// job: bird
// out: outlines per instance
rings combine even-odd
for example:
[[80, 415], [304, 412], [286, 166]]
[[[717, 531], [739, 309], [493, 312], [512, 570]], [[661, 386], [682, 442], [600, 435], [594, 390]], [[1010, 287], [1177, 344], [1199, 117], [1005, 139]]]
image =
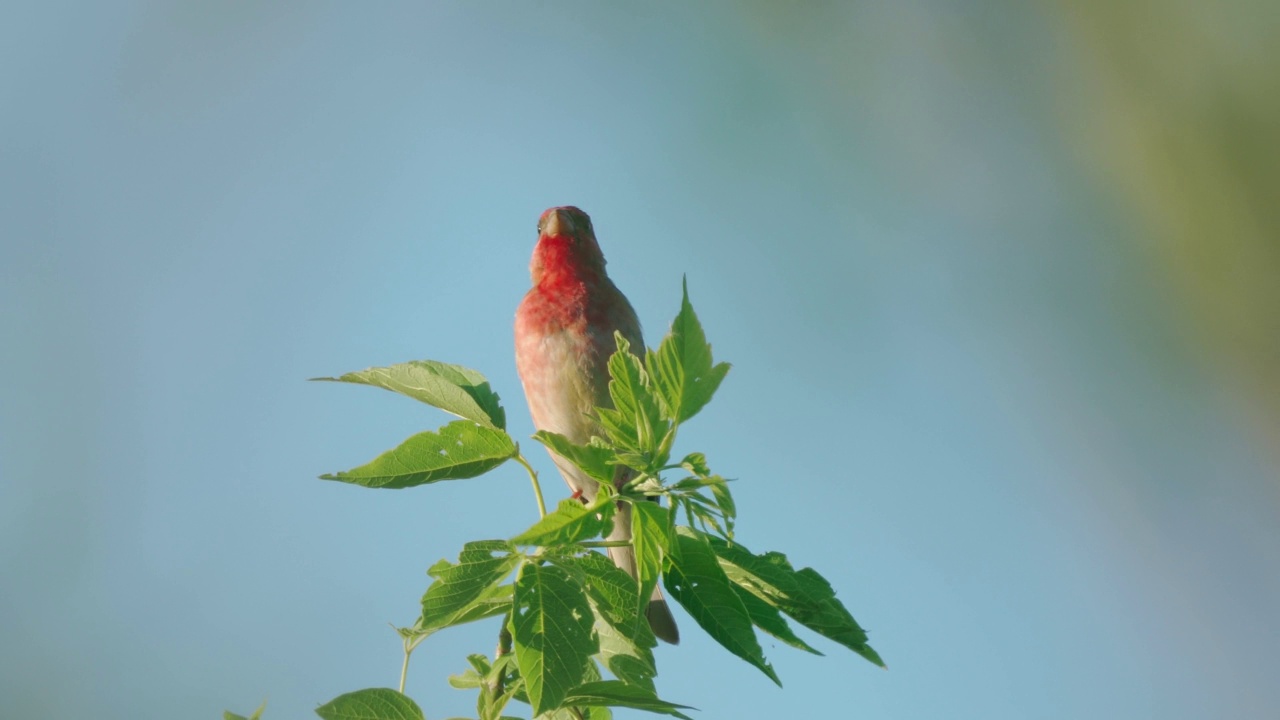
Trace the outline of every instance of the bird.
[[[538, 237], [530, 264], [531, 286], [518, 307], [515, 322], [515, 349], [517, 369], [535, 428], [557, 433], [576, 444], [586, 445], [592, 436], [606, 437], [594, 408], [614, 406], [609, 393], [608, 359], [616, 349], [615, 330], [627, 340], [633, 352], [644, 352], [641, 326], [631, 303], [606, 274], [606, 262], [588, 215], [575, 206], [552, 207], [541, 214], [537, 225]], [[660, 587], [655, 587], [645, 612], [655, 636], [667, 643], [678, 644], [679, 635], [675, 620]], [[574, 495], [587, 503], [594, 502], [598, 483], [567, 459], [547, 450]], [[627, 503], [619, 503], [609, 540], [622, 541], [631, 540], [631, 509]], [[634, 578], [637, 574], [633, 547], [608, 547], [611, 560]], [[620, 487], [631, 477], [622, 467], [614, 483]]]

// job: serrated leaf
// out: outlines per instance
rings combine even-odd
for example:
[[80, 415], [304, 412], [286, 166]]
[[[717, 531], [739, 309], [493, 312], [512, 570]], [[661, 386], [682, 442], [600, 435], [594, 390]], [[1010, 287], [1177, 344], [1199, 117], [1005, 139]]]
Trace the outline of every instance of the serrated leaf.
[[467, 669], [461, 673], [448, 676], [447, 680], [450, 686], [456, 689], [473, 689], [482, 687], [485, 684], [483, 679], [474, 669]]
[[483, 426], [467, 420], [460, 420], [448, 424], [433, 432], [429, 431], [413, 435], [396, 448], [381, 455], [369, 463], [348, 471], [322, 475], [320, 479], [341, 481], [373, 488], [401, 489], [445, 480], [473, 478], [491, 470], [514, 456], [518, 450], [511, 438], [503, 431]]
[[[637, 585], [634, 579], [626, 572], [617, 567], [609, 557], [595, 552], [587, 552], [577, 556], [552, 558], [552, 562], [570, 571], [591, 598], [599, 603], [609, 622], [621, 627], [631, 635], [640, 633], [640, 628], [648, 628], [648, 623], [643, 621]], [[637, 638], [648, 647], [655, 647], [656, 641], [650, 633]]]
[[427, 571], [434, 580], [422, 597], [422, 615], [416, 629], [419, 633], [430, 632], [497, 614], [504, 611], [509, 602], [506, 598], [507, 586], [498, 586], [502, 579], [508, 576], [519, 561], [519, 557], [510, 553], [508, 542], [491, 540], [467, 543], [462, 549], [457, 563], [440, 560]]
[[809, 645], [796, 635], [777, 609], [750, 592], [739, 586], [734, 585], [734, 589], [747, 611], [753, 624], [758, 628], [781, 641], [791, 646], [819, 656], [824, 654]]
[[566, 707], [541, 716], [537, 716], [534, 720], [611, 720], [612, 714], [608, 707], [598, 706], [600, 707]]
[[413, 700], [395, 690], [387, 688], [370, 688], [341, 695], [316, 709], [315, 713], [325, 720], [424, 720], [423, 713]]
[[477, 653], [473, 653], [466, 656], [467, 661], [471, 666], [473, 671], [483, 678], [488, 678], [493, 671], [493, 666], [485, 655]]
[[727, 576], [736, 584], [810, 629], [852, 650], [876, 665], [884, 667], [883, 661], [867, 643], [866, 633], [837, 598], [828, 581], [810, 567], [795, 571], [784, 555], [776, 552], [754, 555], [742, 545], [712, 538], [710, 544]]
[[601, 494], [596, 503], [589, 507], [574, 499], [562, 500], [555, 511], [542, 518], [527, 530], [511, 540], [512, 544], [553, 547], [573, 544], [606, 534], [612, 526], [612, 517], [615, 511], [615, 504], [607, 495]]
[[[482, 685], [477, 701], [477, 711], [479, 720], [501, 720], [503, 710], [509, 701], [523, 696], [523, 679], [519, 677], [515, 664], [514, 654], [507, 653], [496, 658], [491, 667], [486, 656], [476, 654], [468, 656], [468, 660], [480, 678]], [[504, 689], [499, 693], [493, 692], [500, 685]]]
[[480, 720], [500, 720], [502, 711], [509, 702], [521, 690], [521, 681], [515, 680], [506, 685], [502, 693], [496, 695], [484, 689], [480, 692], [477, 702], [477, 712]]
[[681, 461], [680, 466], [697, 476], [704, 477], [710, 474], [705, 455], [699, 452], [687, 454]]
[[566, 437], [557, 433], [540, 430], [532, 436], [554, 453], [568, 460], [598, 482], [607, 484], [613, 482], [615, 468], [609, 461], [614, 460], [614, 453], [610, 448], [597, 445], [580, 446], [573, 443]]
[[671, 596], [684, 607], [699, 625], [714, 639], [731, 652], [759, 669], [781, 687], [780, 680], [766, 659], [754, 632], [751, 617], [721, 567], [708, 541], [710, 536], [685, 527], [678, 527], [664, 577], [664, 584]]
[[663, 566], [665, 556], [669, 552], [670, 512], [657, 503], [645, 502], [632, 503], [632, 542], [634, 550], [637, 570], [637, 581], [639, 588], [639, 598], [647, 600], [656, 586]]
[[260, 720], [261, 717], [265, 709], [266, 701], [264, 700], [256, 710], [251, 715], [247, 717], [228, 711], [224, 711], [223, 716], [223, 720]]
[[608, 364], [610, 376], [609, 391], [614, 408], [597, 408], [597, 414], [609, 437], [615, 445], [639, 455], [648, 462], [642, 464], [664, 464], [666, 460], [660, 451], [660, 446], [669, 429], [669, 423], [663, 419], [656, 399], [648, 387], [649, 381], [641, 360], [631, 351], [630, 345], [621, 333], [614, 332], [618, 350], [609, 357]]
[[653, 691], [615, 680], [586, 683], [573, 689], [565, 698], [565, 706], [584, 707], [601, 706], [624, 707], [673, 716], [687, 720], [692, 720], [679, 711], [685, 709], [693, 709], [688, 706], [680, 705], [659, 699]]
[[492, 586], [484, 590], [478, 598], [468, 605], [449, 616], [433, 615], [433, 622], [427, 622], [422, 616], [412, 628], [395, 628], [402, 638], [410, 639], [428, 636], [447, 627], [452, 627], [496, 616], [508, 612], [511, 608], [514, 587], [512, 583]]
[[486, 378], [479, 372], [462, 366], [427, 360], [420, 360], [384, 367], [373, 367], [335, 377], [312, 378], [313, 380], [362, 384], [383, 388], [415, 399], [458, 416], [495, 429], [505, 429], [505, 413], [498, 396], [491, 388]]
[[713, 476], [714, 480], [720, 480], [710, 485], [711, 492], [717, 503], [725, 523], [726, 534], [729, 539], [733, 538], [736, 519], [736, 505], [729, 487], [728, 482], [717, 476]]
[[[698, 503], [690, 502], [687, 506], [692, 513], [698, 520], [704, 530], [708, 528], [723, 537], [727, 535], [721, 524], [720, 519], [715, 513], [709, 510], [703, 505]], [[701, 500], [705, 503], [711, 503], [698, 495], [688, 496], [688, 500]]]
[[535, 716], [560, 707], [569, 689], [579, 685], [584, 677], [592, 655], [598, 652], [598, 644], [592, 631], [593, 615], [581, 586], [574, 582], [569, 572], [560, 567], [526, 562], [521, 569], [516, 585], [512, 623], [515, 651], [520, 672]]
[[683, 282], [682, 307], [657, 351], [649, 351], [646, 355], [646, 365], [666, 418], [682, 423], [691, 418], [709, 402], [730, 368], [728, 363], [713, 364], [711, 346], [707, 342], [701, 325], [688, 299], [687, 282]]
[[592, 552], [576, 557], [561, 557], [551, 560], [578, 576], [587, 593], [595, 619], [594, 627], [598, 638], [600, 658], [613, 674], [624, 681], [652, 689], [657, 672], [652, 650], [657, 641], [647, 620], [640, 610], [641, 605], [636, 582], [604, 555]]

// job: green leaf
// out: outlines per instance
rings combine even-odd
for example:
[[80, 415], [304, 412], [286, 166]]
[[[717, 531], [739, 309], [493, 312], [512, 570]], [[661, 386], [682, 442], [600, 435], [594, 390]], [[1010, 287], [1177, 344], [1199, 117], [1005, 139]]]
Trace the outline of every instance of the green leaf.
[[599, 642], [599, 654], [602, 661], [616, 677], [630, 683], [653, 689], [653, 679], [657, 672], [652, 650], [658, 643], [646, 618], [640, 611], [641, 604], [636, 583], [628, 574], [617, 567], [610, 559], [599, 553], [589, 552], [577, 557], [556, 557], [552, 562], [574, 573], [586, 590], [595, 618], [594, 626]]
[[598, 652], [598, 645], [592, 631], [593, 615], [582, 587], [575, 583], [569, 572], [558, 566], [525, 562], [516, 583], [512, 624], [515, 651], [521, 675], [535, 715], [559, 708], [569, 690], [579, 685], [585, 676], [592, 655]]
[[480, 720], [500, 720], [503, 709], [520, 691], [522, 687], [522, 680], [513, 680], [505, 685], [502, 693], [495, 696], [486, 688], [481, 690], [477, 702], [477, 712]]
[[824, 655], [796, 636], [789, 625], [776, 608], [740, 586], [734, 585], [734, 590], [743, 603], [754, 625], [770, 635], [791, 646], [819, 656]]
[[586, 683], [575, 688], [565, 697], [565, 706], [584, 707], [601, 706], [624, 707], [673, 716], [687, 720], [692, 720], [679, 711], [683, 709], [694, 709], [687, 706], [676, 704], [659, 699], [651, 690], [615, 680]]
[[[614, 444], [643, 458], [637, 469], [646, 470], [646, 465], [664, 465], [667, 458], [661, 457], [660, 448], [669, 429], [669, 423], [663, 419], [656, 400], [649, 388], [649, 380], [640, 359], [631, 351], [628, 341], [620, 333], [614, 332], [618, 350], [609, 357], [608, 366], [611, 378], [609, 389], [614, 408], [597, 408], [597, 414], [609, 438]], [[620, 453], [619, 460], [625, 460], [628, 455]]]
[[649, 351], [646, 356], [646, 364], [664, 411], [664, 416], [678, 423], [683, 423], [692, 417], [709, 402], [730, 368], [728, 363], [713, 364], [711, 347], [707, 342], [701, 325], [689, 301], [686, 280], [683, 284], [682, 307], [657, 351]]
[[651, 502], [634, 502], [632, 506], [632, 542], [635, 554], [640, 598], [647, 601], [658, 581], [665, 557], [670, 547], [670, 512], [657, 503]]
[[710, 489], [718, 505], [725, 523], [726, 535], [731, 539], [734, 534], [736, 515], [736, 505], [729, 488], [728, 482], [717, 476], [711, 476], [718, 481], [711, 484]]
[[698, 495], [692, 495], [687, 498], [689, 500], [701, 500], [703, 503], [689, 502], [687, 507], [698, 520], [702, 529], [707, 530], [712, 530], [717, 534], [721, 536], [728, 536], [721, 524], [720, 519], [716, 513], [708, 509], [704, 504], [710, 502]]
[[482, 687], [484, 682], [480, 675], [474, 670], [468, 669], [461, 673], [448, 676], [447, 680], [450, 686], [456, 689], [473, 689]]
[[481, 687], [488, 681], [493, 669], [489, 662], [487, 657], [481, 654], [470, 654], [466, 658], [471, 667], [459, 674], [449, 676], [448, 681], [451, 686], [457, 689], [469, 689]]
[[727, 576], [737, 585], [814, 631], [852, 650], [878, 666], [884, 667], [883, 661], [867, 643], [867, 635], [839, 600], [827, 580], [810, 568], [795, 570], [783, 554], [775, 552], [755, 555], [741, 545], [711, 538], [710, 544]]
[[576, 499], [563, 499], [555, 511], [542, 518], [527, 530], [511, 540], [514, 545], [553, 546], [570, 545], [606, 534], [612, 526], [612, 517], [615, 510], [614, 501], [603, 492], [591, 507], [586, 506]]
[[[471, 654], [466, 657], [471, 667], [462, 673], [449, 676], [449, 684], [456, 689], [480, 689], [477, 701], [477, 711], [480, 720], [497, 720], [506, 704], [518, 694], [522, 685], [522, 680], [517, 676], [507, 677], [511, 671], [514, 657], [509, 654], [499, 657], [491, 666], [486, 656], [479, 654]], [[504, 679], [503, 692], [496, 695], [491, 690], [497, 686], [500, 677]]]
[[496, 616], [510, 611], [513, 599], [514, 589], [514, 584], [492, 586], [483, 591], [477, 599], [454, 614], [449, 621], [447, 626], [452, 627]]
[[599, 706], [595, 707], [565, 707], [538, 717], [534, 720], [612, 720], [612, 713], [608, 707]]
[[697, 476], [702, 477], [708, 476], [710, 472], [705, 455], [699, 452], [687, 454], [682, 460], [680, 466]]
[[505, 610], [509, 602], [509, 586], [494, 587], [509, 575], [519, 561], [519, 556], [511, 554], [508, 542], [491, 540], [467, 543], [463, 548], [456, 564], [441, 559], [427, 571], [435, 579], [422, 598], [422, 616], [415, 630], [419, 632], [430, 632], [497, 614]]
[[[587, 552], [578, 556], [553, 558], [552, 562], [570, 571], [592, 600], [598, 602], [609, 623], [622, 627], [629, 635], [644, 634], [639, 628], [648, 628], [648, 623], [643, 620], [636, 581], [628, 573], [618, 568], [610, 558], [603, 554], [595, 552]], [[647, 647], [654, 647], [656, 643], [650, 632], [639, 638]]]
[[498, 396], [481, 373], [466, 367], [428, 360], [420, 360], [384, 367], [375, 367], [334, 377], [311, 378], [317, 381], [346, 382], [380, 387], [415, 399], [461, 417], [495, 429], [505, 429], [505, 414]]
[[413, 700], [395, 690], [387, 688], [370, 688], [341, 695], [316, 709], [315, 713], [325, 720], [424, 720], [423, 713]]
[[517, 448], [505, 431], [489, 428], [464, 419], [447, 424], [434, 432], [424, 432], [413, 435], [396, 448], [381, 455], [369, 463], [348, 471], [322, 475], [320, 479], [335, 480], [375, 488], [401, 489], [443, 480], [472, 478], [495, 468], [516, 454]]
[[554, 453], [568, 460], [598, 482], [610, 485], [614, 480], [615, 468], [610, 462], [614, 457], [614, 453], [610, 448], [597, 445], [576, 445], [563, 435], [547, 431], [540, 430], [532, 436]]
[[716, 481], [710, 477], [691, 477], [683, 478], [669, 485], [668, 489], [682, 494], [695, 491], [710, 486]]
[[492, 586], [484, 590], [478, 598], [470, 604], [450, 615], [433, 614], [431, 622], [421, 617], [412, 628], [395, 628], [403, 638], [410, 639], [428, 636], [447, 627], [452, 627], [496, 616], [510, 611], [512, 603], [514, 584]]
[[265, 709], [266, 702], [265, 699], [256, 710], [251, 715], [247, 717], [236, 714], [229, 711], [224, 711], [223, 716], [223, 720], [260, 720], [261, 716]]
[[700, 626], [714, 639], [731, 652], [755, 666], [781, 687], [780, 681], [765, 657], [753, 630], [751, 617], [719, 563], [708, 541], [710, 536], [684, 527], [678, 527], [664, 580], [665, 586], [673, 598], [683, 606]]

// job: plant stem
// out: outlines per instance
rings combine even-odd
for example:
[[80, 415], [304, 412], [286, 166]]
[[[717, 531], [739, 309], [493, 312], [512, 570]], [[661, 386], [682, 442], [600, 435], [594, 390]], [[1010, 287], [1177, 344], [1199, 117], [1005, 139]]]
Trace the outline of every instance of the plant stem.
[[403, 694], [406, 681], [407, 671], [411, 655], [415, 648], [428, 636], [424, 634], [411, 638], [403, 638], [404, 656], [400, 678], [399, 691]]
[[405, 688], [407, 672], [411, 653], [413, 648], [410, 647], [410, 641], [405, 638], [403, 642], [404, 648], [404, 655], [399, 683], [399, 692], [403, 694]]
[[[494, 666], [506, 655], [512, 653], [513, 638], [508, 627], [512, 614], [508, 613], [503, 622], [499, 634], [498, 642], [494, 656]], [[498, 672], [493, 682], [487, 689], [495, 700], [505, 691], [504, 682], [504, 673]]]
[[632, 545], [632, 542], [628, 540], [603, 540], [601, 541], [583, 541], [578, 543], [579, 547], [590, 548], [628, 547]]
[[547, 515], [546, 508], [539, 482], [537, 473], [519, 451], [513, 458], [524, 467], [530, 476], [541, 519]]

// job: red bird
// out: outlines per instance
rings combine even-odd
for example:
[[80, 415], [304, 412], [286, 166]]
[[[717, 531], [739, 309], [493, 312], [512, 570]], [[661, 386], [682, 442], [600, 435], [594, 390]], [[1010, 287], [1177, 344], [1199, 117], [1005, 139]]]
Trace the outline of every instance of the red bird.
[[[588, 215], [574, 206], [552, 208], [543, 213], [538, 224], [539, 237], [530, 266], [533, 287], [527, 292], [516, 313], [515, 340], [517, 366], [535, 427], [560, 434], [577, 444], [586, 444], [592, 436], [605, 436], [594, 407], [612, 407], [607, 360], [617, 348], [613, 332], [619, 331], [629, 342], [633, 352], [643, 352], [644, 344], [639, 321], [630, 303], [607, 276], [605, 262]], [[672, 644], [680, 640], [675, 621], [659, 588], [655, 588], [646, 613], [656, 637]], [[575, 495], [592, 503], [597, 493], [596, 482], [567, 460], [551, 452], [552, 459]], [[623, 502], [615, 515], [610, 540], [631, 540], [631, 509]], [[616, 565], [636, 577], [634, 550], [629, 547], [610, 547], [609, 554]], [[615, 482], [623, 483], [629, 478], [622, 474]]]

